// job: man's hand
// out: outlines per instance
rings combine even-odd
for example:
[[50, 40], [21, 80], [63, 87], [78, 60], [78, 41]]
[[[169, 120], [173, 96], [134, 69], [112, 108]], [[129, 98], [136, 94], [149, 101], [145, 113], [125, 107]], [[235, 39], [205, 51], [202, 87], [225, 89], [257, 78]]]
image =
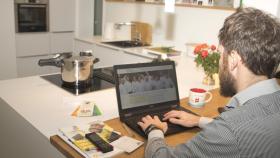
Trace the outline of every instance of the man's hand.
[[141, 122], [136, 123], [141, 127], [144, 132], [145, 130], [148, 126], [152, 124], [156, 126], [157, 128], [161, 129], [164, 133], [166, 132], [168, 127], [166, 122], [161, 122], [158, 117], [159, 116], [154, 116], [154, 117], [153, 119], [150, 115], [146, 115], [148, 116], [143, 117]]
[[187, 127], [191, 127], [198, 126], [200, 118], [201, 117], [182, 111], [173, 110], [165, 114], [164, 115], [163, 121], [164, 120], [168, 120], [172, 123]]

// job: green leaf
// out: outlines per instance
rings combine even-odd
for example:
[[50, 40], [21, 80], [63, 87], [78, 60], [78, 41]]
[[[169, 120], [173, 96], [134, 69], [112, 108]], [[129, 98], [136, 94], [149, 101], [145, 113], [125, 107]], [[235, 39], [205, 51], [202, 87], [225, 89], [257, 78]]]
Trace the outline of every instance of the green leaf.
[[219, 64], [220, 54], [216, 52], [211, 52], [211, 54], [210, 52], [206, 58], [204, 58], [200, 55], [202, 54], [198, 54], [196, 58], [195, 57], [195, 61], [198, 67], [200, 67], [201, 66], [206, 74], [206, 75], [210, 75], [210, 76], [216, 73], [218, 73], [219, 69]]

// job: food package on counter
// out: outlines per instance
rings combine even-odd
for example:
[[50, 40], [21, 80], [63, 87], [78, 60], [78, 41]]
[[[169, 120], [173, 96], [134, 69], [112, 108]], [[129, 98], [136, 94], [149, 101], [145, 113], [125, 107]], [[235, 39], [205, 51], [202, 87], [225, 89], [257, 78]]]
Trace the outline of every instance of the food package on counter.
[[96, 104], [92, 101], [87, 101], [83, 102], [79, 105], [78, 106], [72, 114], [72, 116], [84, 117], [97, 116], [102, 114], [100, 110]]

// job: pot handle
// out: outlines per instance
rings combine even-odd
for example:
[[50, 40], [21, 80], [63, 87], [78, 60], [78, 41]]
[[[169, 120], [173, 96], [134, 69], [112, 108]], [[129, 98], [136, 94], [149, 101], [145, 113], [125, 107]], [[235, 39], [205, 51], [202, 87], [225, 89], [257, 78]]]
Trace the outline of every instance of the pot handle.
[[100, 59], [99, 58], [95, 58], [93, 61], [93, 65], [94, 64], [100, 61]]
[[61, 66], [65, 63], [63, 63], [63, 59], [68, 58], [69, 58], [73, 55], [72, 54], [71, 52], [63, 52], [65, 53], [56, 54], [53, 58], [47, 59], [41, 59], [38, 61], [38, 65], [41, 66], [50, 66], [63, 67]]
[[61, 67], [62, 65], [62, 64], [61, 60], [57, 60], [56, 58], [52, 58], [48, 59], [41, 59], [38, 61], [38, 65], [41, 66], [52, 66]]

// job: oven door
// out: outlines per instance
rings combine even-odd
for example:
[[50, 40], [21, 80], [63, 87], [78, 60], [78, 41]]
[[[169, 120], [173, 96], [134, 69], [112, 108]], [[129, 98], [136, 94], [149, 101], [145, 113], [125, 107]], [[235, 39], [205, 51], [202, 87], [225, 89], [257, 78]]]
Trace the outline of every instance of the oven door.
[[48, 26], [47, 22], [48, 18], [47, 13], [47, 4], [17, 4], [17, 32], [47, 32], [48, 30]]

